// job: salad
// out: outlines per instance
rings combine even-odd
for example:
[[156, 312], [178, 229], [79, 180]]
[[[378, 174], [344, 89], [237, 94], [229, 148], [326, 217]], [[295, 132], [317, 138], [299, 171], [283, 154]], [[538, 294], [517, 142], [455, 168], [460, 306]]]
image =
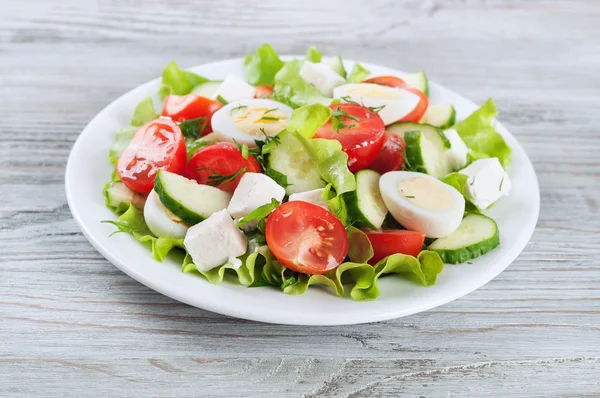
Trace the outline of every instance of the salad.
[[150, 96], [138, 103], [129, 125], [118, 131], [108, 157], [115, 167], [111, 181], [103, 188], [107, 206], [120, 216], [108, 222], [149, 246], [156, 261], [162, 261], [171, 250], [184, 252], [182, 272], [198, 275], [215, 284], [232, 278], [249, 287], [273, 286], [288, 294], [303, 294], [310, 285], [325, 285], [339, 296], [346, 294], [356, 300], [371, 300], [379, 297], [378, 278], [389, 273], [425, 286], [433, 285], [446, 264], [464, 263], [483, 255], [499, 246], [498, 224], [481, 212], [509, 193], [511, 184], [505, 169], [511, 162], [511, 150], [494, 126], [497, 110], [492, 100], [459, 122], [452, 104], [431, 104], [428, 95], [428, 79], [423, 72], [393, 76], [374, 76], [358, 62], [348, 72], [339, 56], [326, 59], [312, 46], [304, 58], [284, 62], [268, 43], [244, 59], [245, 78], [228, 74], [221, 82], [184, 70], [171, 61], [162, 74], [160, 112]]

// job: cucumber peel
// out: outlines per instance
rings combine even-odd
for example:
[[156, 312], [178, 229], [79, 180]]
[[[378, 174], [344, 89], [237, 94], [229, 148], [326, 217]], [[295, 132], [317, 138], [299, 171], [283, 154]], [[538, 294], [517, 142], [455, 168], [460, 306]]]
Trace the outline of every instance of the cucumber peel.
[[462, 263], [476, 258], [487, 253], [497, 247], [500, 242], [499, 232], [496, 222], [492, 219], [481, 214], [469, 214], [463, 220], [457, 230], [445, 237], [438, 239], [429, 245], [428, 249], [437, 252], [445, 263], [454, 264]]

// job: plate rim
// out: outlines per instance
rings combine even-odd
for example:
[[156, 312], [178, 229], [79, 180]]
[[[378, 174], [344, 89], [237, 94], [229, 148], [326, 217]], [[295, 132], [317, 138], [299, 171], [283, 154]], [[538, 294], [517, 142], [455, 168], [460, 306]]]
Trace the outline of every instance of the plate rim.
[[[202, 309], [225, 315], [258, 322], [291, 325], [317, 325], [326, 326], [360, 324], [390, 320], [422, 312], [448, 303], [466, 295], [484, 286], [510, 266], [522, 252], [534, 233], [539, 218], [540, 204], [540, 194], [538, 178], [532, 163], [523, 147], [509, 130], [503, 127], [499, 121], [496, 123], [512, 137], [511, 149], [515, 150], [515, 146], [524, 155], [524, 159], [533, 172], [534, 190], [537, 194], [532, 198], [535, 211], [534, 221], [522, 231], [516, 248], [512, 250], [513, 254], [509, 260], [503, 261], [502, 266], [495, 268], [493, 272], [488, 272], [484, 278], [475, 279], [469, 288], [456, 290], [451, 294], [442, 297], [413, 307], [409, 310], [399, 310], [382, 312], [374, 314], [365, 319], [350, 318], [346, 320], [339, 320], [331, 321], [324, 318], [319, 321], [302, 320], [298, 321], [289, 318], [283, 319], [266, 314], [260, 315], [260, 311], [249, 313], [237, 310], [228, 306], [216, 305], [212, 302], [205, 300], [200, 304], [183, 293], [167, 289], [160, 283], [147, 277], [130, 266], [119, 260], [111, 250], [103, 245], [88, 229], [76, 204], [74, 197], [74, 191], [69, 177], [73, 175], [74, 161], [74, 156], [83, 144], [82, 138], [86, 132], [95, 121], [111, 111], [125, 97], [159, 82], [162, 78], [158, 77], [135, 87], [119, 96], [107, 105], [90, 120], [79, 134], [70, 151], [65, 171], [65, 191], [68, 205], [75, 221], [86, 238], [98, 252], [112, 264], [130, 277], [157, 292], [180, 302]], [[238, 57], [196, 65], [185, 69], [192, 70], [209, 67], [215, 64], [241, 62], [244, 58]], [[460, 97], [465, 101], [475, 106], [475, 103], [457, 92], [430, 80], [429, 85], [449, 92]], [[402, 74], [400, 70], [386, 66], [358, 61], [367, 67], [374, 67], [386, 69]], [[349, 300], [358, 305], [363, 305], [370, 302], [356, 302], [347, 298], [335, 298], [342, 300]], [[285, 55], [281, 59], [289, 59], [299, 56]], [[356, 61], [344, 60], [345, 65], [351, 64]], [[100, 186], [106, 182], [100, 182]]]

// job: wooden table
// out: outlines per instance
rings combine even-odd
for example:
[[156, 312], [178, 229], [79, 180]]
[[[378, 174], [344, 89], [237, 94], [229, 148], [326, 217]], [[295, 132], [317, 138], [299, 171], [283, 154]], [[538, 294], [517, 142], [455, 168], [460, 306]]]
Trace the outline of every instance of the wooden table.
[[[433, 397], [530, 396], [600, 396], [600, 1], [318, 1], [286, 2], [282, 1], [102, 0], [3, 0], [0, 18], [0, 397], [222, 396], [327, 397], [420, 396]], [[260, 324], [209, 313], [168, 299], [122, 274], [92, 248], [72, 219], [64, 195], [63, 176], [68, 153], [84, 125], [114, 98], [157, 75], [171, 58], [186, 66], [238, 56], [265, 42], [271, 42], [281, 53], [301, 53], [312, 43], [325, 52], [413, 71], [424, 69], [431, 78], [481, 103], [490, 95], [498, 102], [502, 120], [524, 146], [537, 171], [542, 191], [542, 208], [536, 233], [517, 261], [488, 285], [457, 301], [431, 311], [389, 322], [345, 327], [294, 327]]]

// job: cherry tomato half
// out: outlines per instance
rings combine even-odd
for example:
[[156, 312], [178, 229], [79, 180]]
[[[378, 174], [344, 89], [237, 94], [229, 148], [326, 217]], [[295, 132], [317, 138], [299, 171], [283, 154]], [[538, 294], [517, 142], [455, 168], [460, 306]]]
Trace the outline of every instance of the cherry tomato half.
[[212, 131], [211, 124], [212, 115], [224, 105], [221, 102], [215, 101], [205, 97], [190, 94], [185, 96], [171, 95], [167, 96], [164, 101], [161, 115], [171, 117], [175, 122], [180, 123], [186, 120], [194, 119], [202, 117], [206, 118], [206, 126], [203, 132], [204, 136]]
[[382, 147], [384, 142], [385, 128], [383, 121], [379, 115], [362, 106], [354, 104], [333, 104], [329, 106], [334, 112], [332, 119], [337, 117], [338, 121], [347, 127], [338, 128], [337, 132], [334, 128], [332, 120], [330, 120], [318, 129], [314, 137], [338, 140], [342, 145], [342, 150], [348, 154], [348, 167], [351, 172], [355, 172], [368, 167], [374, 161]]
[[[261, 172], [261, 167], [255, 158], [250, 155], [245, 159], [239, 149], [234, 144], [225, 142], [219, 142], [202, 148], [196, 152], [188, 162], [183, 175], [194, 180], [201, 184], [213, 185], [222, 190], [228, 192], [233, 192], [239, 183], [241, 178], [245, 172]], [[247, 169], [243, 172], [239, 171], [245, 167]]]
[[267, 85], [260, 85], [256, 87], [254, 98], [263, 99], [271, 99], [273, 95], [273, 86]]
[[374, 162], [368, 167], [371, 169], [383, 174], [387, 172], [401, 170], [404, 160], [404, 150], [405, 148], [403, 139], [399, 135], [391, 133], [386, 133], [386, 140], [382, 148]]
[[294, 271], [309, 274], [322, 274], [335, 268], [342, 263], [348, 252], [348, 239], [346, 230], [340, 220], [334, 215], [320, 206], [311, 203], [299, 201], [292, 201], [283, 204], [270, 214], [266, 223], [266, 238], [268, 246], [276, 258], [285, 266]]
[[186, 159], [186, 151], [185, 140], [179, 126], [169, 118], [160, 118], [149, 122], [139, 128], [133, 137], [131, 142], [119, 157], [116, 167], [119, 177], [127, 187], [141, 194], [148, 194], [153, 188], [157, 171], [161, 169], [176, 173], [181, 174], [184, 168]]
[[420, 232], [405, 230], [370, 230], [365, 232], [373, 248], [374, 252], [373, 258], [369, 260], [369, 264], [373, 265], [382, 259], [390, 255], [399, 253], [413, 256], [417, 256], [421, 250], [425, 239], [425, 234]]
[[400, 78], [393, 76], [378, 76], [365, 80], [364, 83], [372, 83], [392, 87], [401, 88], [411, 92], [419, 96], [420, 99], [415, 109], [399, 121], [402, 122], [411, 122], [418, 123], [428, 108], [428, 97], [421, 91], [411, 86]]

